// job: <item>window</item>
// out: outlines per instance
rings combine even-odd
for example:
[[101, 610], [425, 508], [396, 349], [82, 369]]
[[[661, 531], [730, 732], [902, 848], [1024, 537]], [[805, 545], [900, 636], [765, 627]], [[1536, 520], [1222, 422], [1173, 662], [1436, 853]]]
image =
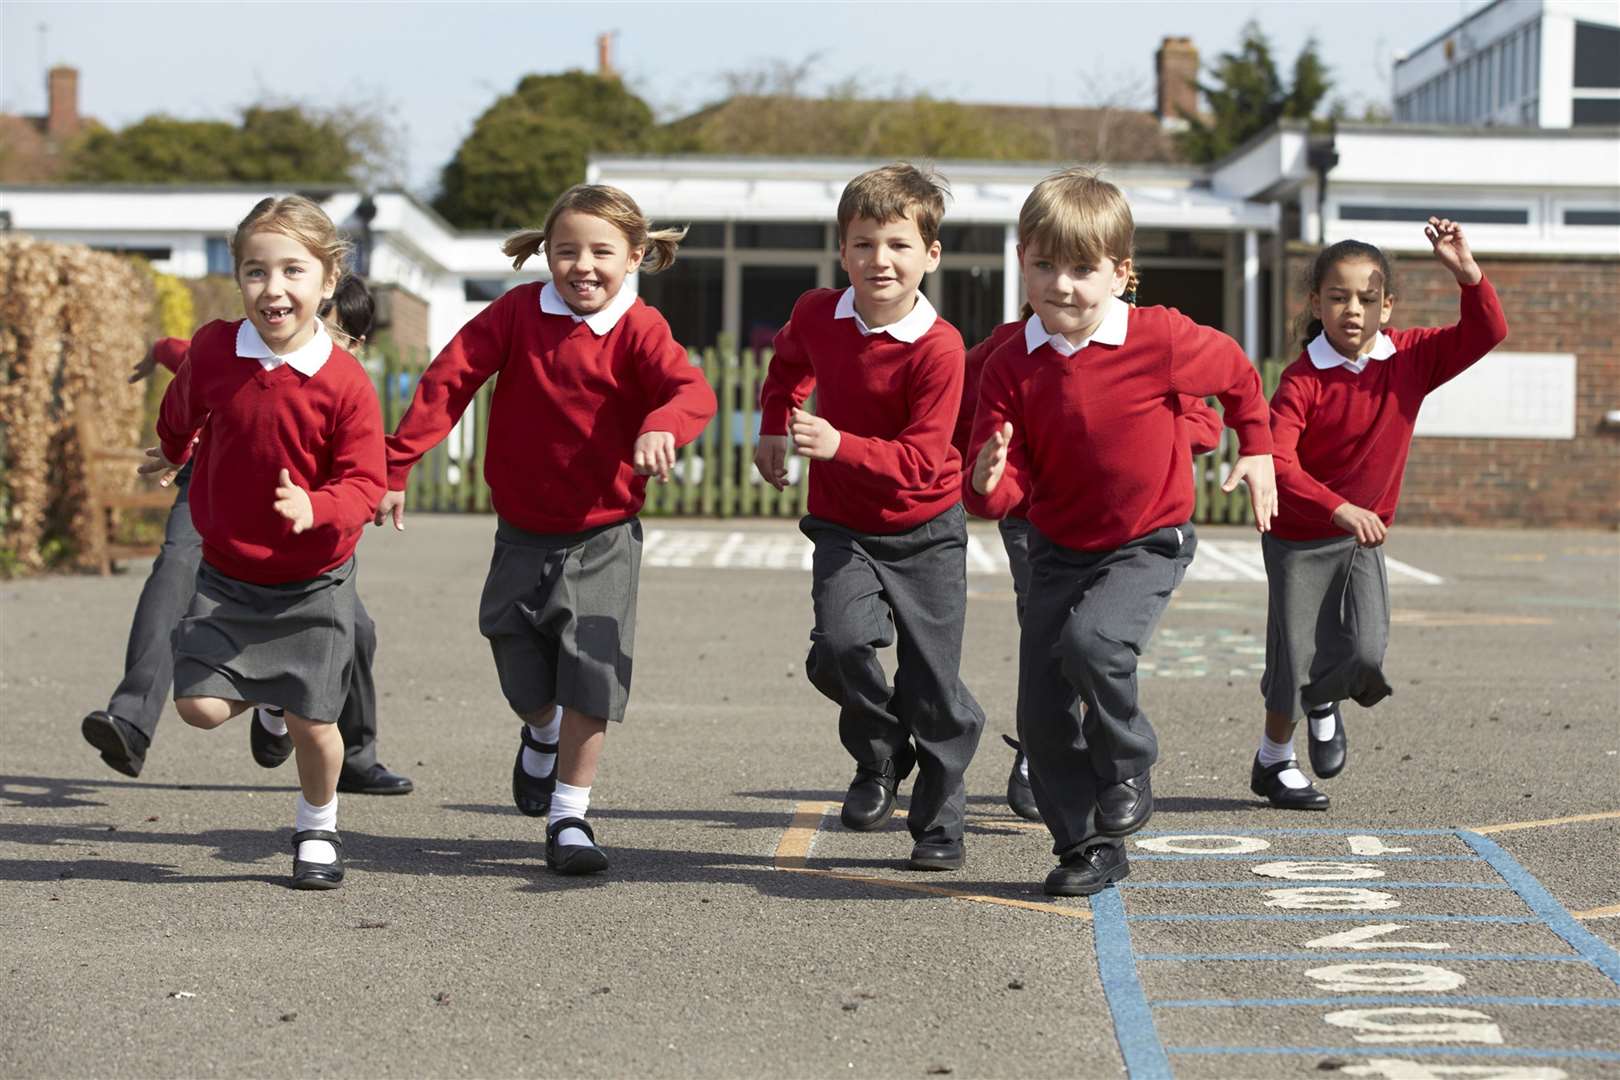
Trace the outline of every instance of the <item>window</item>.
[[940, 242], [945, 253], [1001, 254], [1004, 249], [1005, 229], [999, 225], [943, 225], [940, 231]]
[[212, 275], [219, 274], [234, 275], [234, 263], [228, 241], [225, 237], [210, 236], [205, 239], [206, 273]]
[[121, 255], [140, 257], [150, 262], [165, 261], [172, 257], [172, 249], [168, 247], [154, 247], [115, 245], [90, 245], [92, 250]]
[[1620, 89], [1620, 28], [1577, 22], [1575, 26], [1574, 69], [1573, 87], [1580, 88]]
[[1494, 48], [1484, 52], [1481, 59], [1481, 80], [1479, 94], [1479, 117], [1482, 122], [1488, 120], [1494, 111], [1495, 93], [1495, 64], [1496, 54]]
[[1541, 40], [1540, 25], [1539, 21], [1531, 25], [1529, 37], [1529, 59], [1527, 75], [1527, 93], [1539, 99], [1540, 93], [1540, 58]]
[[941, 271], [940, 314], [957, 328], [970, 346], [984, 339], [1002, 320], [1003, 289], [1004, 273], [999, 269], [974, 267], [963, 269], [952, 268]]
[[1612, 210], [1569, 209], [1564, 211], [1563, 219], [1565, 226], [1600, 226], [1607, 227], [1620, 226], [1620, 209]]
[[463, 283], [464, 300], [471, 302], [491, 302], [503, 295], [507, 288], [505, 278], [466, 278]]
[[1502, 91], [1498, 102], [1499, 106], [1515, 101], [1519, 96], [1517, 77], [1517, 64], [1519, 53], [1518, 38], [1516, 34], [1503, 45], [1503, 72], [1500, 85]]
[[[688, 230], [682, 244], [683, 249], [701, 248], [720, 249], [724, 248], [724, 224], [720, 222], [691, 222], [686, 224]], [[666, 227], [661, 224], [655, 227]]]
[[820, 223], [807, 223], [765, 222], [759, 223], [736, 224], [734, 228], [735, 246], [739, 248], [765, 248], [803, 250], [826, 250], [828, 228]]
[[717, 258], [689, 257], [682, 255], [671, 268], [656, 274], [642, 274], [638, 280], [638, 291], [643, 301], [664, 315], [677, 342], [689, 349], [702, 349], [716, 344], [722, 329], [723, 280], [724, 260]]
[[1359, 205], [1341, 205], [1338, 209], [1338, 219], [1349, 221], [1416, 222], [1426, 222], [1430, 216], [1449, 218], [1467, 225], [1476, 224], [1496, 224], [1525, 225], [1529, 223], [1528, 209], [1497, 207], [1463, 207], [1451, 209], [1413, 206]]
[[1572, 126], [1611, 126], [1620, 125], [1620, 98], [1575, 98], [1572, 104]]

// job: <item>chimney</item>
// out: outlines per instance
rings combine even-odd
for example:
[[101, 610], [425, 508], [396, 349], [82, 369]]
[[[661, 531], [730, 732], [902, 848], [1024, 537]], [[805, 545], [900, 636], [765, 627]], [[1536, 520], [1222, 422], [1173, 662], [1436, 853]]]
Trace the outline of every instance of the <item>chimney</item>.
[[613, 66], [612, 55], [612, 43], [616, 32], [609, 31], [598, 35], [596, 39], [598, 58], [598, 64], [597, 73], [599, 77], [609, 79], [618, 79], [618, 73]]
[[1187, 117], [1198, 115], [1199, 92], [1197, 86], [1199, 70], [1199, 53], [1189, 37], [1165, 37], [1155, 56], [1157, 81], [1156, 113], [1163, 127], [1170, 129], [1181, 129], [1187, 126]]
[[65, 139], [77, 134], [80, 130], [81, 120], [78, 108], [78, 95], [77, 91], [78, 73], [75, 68], [67, 66], [56, 66], [49, 70], [47, 79], [48, 109], [46, 120], [46, 135], [53, 139]]

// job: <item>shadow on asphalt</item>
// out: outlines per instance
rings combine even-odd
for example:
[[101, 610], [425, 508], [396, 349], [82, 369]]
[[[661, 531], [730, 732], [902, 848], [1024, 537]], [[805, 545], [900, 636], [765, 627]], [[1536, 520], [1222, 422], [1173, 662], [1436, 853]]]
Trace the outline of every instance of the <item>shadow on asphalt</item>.
[[296, 792], [296, 786], [288, 784], [278, 785], [166, 783], [145, 782], [129, 779], [101, 779], [93, 780], [11, 775], [0, 775], [0, 799], [6, 804], [21, 808], [65, 808], [106, 806], [106, 802], [84, 797], [93, 795], [104, 789], [135, 790], [185, 790], [209, 792]]

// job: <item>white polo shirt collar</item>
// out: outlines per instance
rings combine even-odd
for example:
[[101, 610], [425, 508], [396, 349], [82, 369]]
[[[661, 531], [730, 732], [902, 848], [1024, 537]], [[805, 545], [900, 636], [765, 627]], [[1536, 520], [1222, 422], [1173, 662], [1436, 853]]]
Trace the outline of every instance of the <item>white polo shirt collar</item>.
[[1117, 346], [1124, 344], [1127, 336], [1130, 306], [1118, 297], [1111, 297], [1109, 306], [1103, 318], [1091, 336], [1077, 344], [1072, 344], [1063, 334], [1049, 334], [1038, 316], [1033, 314], [1026, 323], [1024, 335], [1027, 353], [1032, 353], [1043, 345], [1050, 344], [1061, 356], [1073, 356], [1093, 342]]
[[938, 318], [937, 312], [927, 298], [919, 291], [913, 309], [896, 322], [884, 327], [868, 327], [856, 309], [854, 288], [850, 286], [845, 289], [839, 299], [834, 313], [836, 319], [853, 318], [860, 333], [865, 337], [885, 332], [897, 340], [908, 343], [914, 343], [927, 333]]
[[1323, 371], [1341, 365], [1357, 375], [1366, 368], [1370, 360], [1385, 360], [1397, 351], [1391, 339], [1380, 330], [1369, 353], [1357, 358], [1347, 358], [1337, 351], [1322, 331], [1307, 345], [1307, 353], [1314, 367]]
[[256, 359], [264, 370], [271, 371], [285, 364], [307, 377], [313, 377], [324, 365], [332, 353], [333, 343], [323, 323], [317, 318], [313, 338], [303, 346], [284, 356], [275, 354], [265, 342], [251, 320], [243, 319], [239, 325], [236, 341], [236, 353], [239, 357]]
[[540, 304], [542, 312], [550, 315], [569, 316], [577, 323], [584, 322], [597, 338], [606, 335], [633, 305], [638, 295], [627, 283], [621, 284], [620, 290], [606, 307], [588, 316], [581, 316], [568, 305], [552, 282], [547, 282], [541, 291]]

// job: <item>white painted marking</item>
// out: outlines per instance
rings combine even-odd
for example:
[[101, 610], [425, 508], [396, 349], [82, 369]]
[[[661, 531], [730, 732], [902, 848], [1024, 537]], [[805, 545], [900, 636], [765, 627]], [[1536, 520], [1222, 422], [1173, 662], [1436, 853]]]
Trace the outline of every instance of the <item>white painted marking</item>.
[[1263, 582], [1267, 580], [1263, 564], [1258, 568], [1248, 562], [1228, 553], [1213, 542], [1205, 540], [1199, 543], [1194, 562], [1196, 566], [1197, 556], [1206, 556], [1231, 570], [1241, 579], [1245, 580]]
[[814, 545], [806, 539], [804, 548], [802, 550], [800, 560], [800, 569], [807, 572], [812, 570], [813, 566]]
[[1380, 837], [1364, 835], [1354, 835], [1347, 838], [1352, 855], [1373, 856], [1386, 854], [1405, 853], [1412, 851], [1410, 847], [1388, 846]]
[[1425, 584], [1432, 585], [1438, 585], [1443, 583], [1443, 579], [1437, 575], [1421, 570], [1385, 554], [1386, 569], [1405, 575]]
[[1405, 1059], [1374, 1058], [1361, 1065], [1344, 1066], [1341, 1071], [1348, 1075], [1362, 1077], [1377, 1077], [1383, 1080], [1451, 1080], [1456, 1077], [1471, 1080], [1567, 1080], [1568, 1073], [1552, 1066], [1470, 1065], [1432, 1064]]
[[1377, 879], [1386, 876], [1385, 872], [1369, 864], [1328, 861], [1288, 861], [1284, 860], [1260, 864], [1251, 868], [1251, 872], [1260, 876], [1302, 881], [1344, 881]]
[[1389, 962], [1363, 962], [1331, 965], [1309, 969], [1304, 973], [1323, 989], [1339, 993], [1389, 992], [1394, 993], [1428, 993], [1454, 990], [1466, 985], [1466, 978], [1461, 974], [1436, 965]]
[[999, 564], [976, 535], [970, 533], [967, 542], [966, 551], [969, 563], [976, 567], [981, 572], [991, 573], [1002, 569], [1004, 564]]
[[1307, 887], [1300, 888], [1267, 890], [1265, 906], [1289, 910], [1375, 911], [1392, 909], [1402, 906], [1390, 893], [1363, 888]]
[[655, 528], [646, 532], [643, 542], [643, 560], [648, 559], [663, 540], [666, 534], [664, 530]]
[[1306, 942], [1305, 947], [1340, 950], [1385, 949], [1445, 950], [1451, 947], [1448, 943], [1393, 940], [1377, 940], [1387, 935], [1406, 928], [1406, 924], [1392, 923], [1360, 925], [1351, 929], [1322, 936]]
[[733, 531], [728, 534], [714, 555], [714, 565], [719, 568], [725, 568], [731, 566], [734, 557], [745, 541], [745, 533], [738, 531]]
[[[1500, 1045], [1504, 1041], [1499, 1027], [1488, 1014], [1468, 1009], [1432, 1007], [1391, 1007], [1393, 1008], [1339, 1010], [1323, 1017], [1328, 1024], [1352, 1030], [1355, 1041], [1378, 1044], [1421, 1043], [1465, 1043]], [[1422, 1017], [1440, 1018], [1425, 1022]]]
[[1258, 837], [1196, 834], [1147, 838], [1136, 841], [1136, 847], [1153, 852], [1183, 854], [1247, 854], [1270, 849], [1270, 842]]

